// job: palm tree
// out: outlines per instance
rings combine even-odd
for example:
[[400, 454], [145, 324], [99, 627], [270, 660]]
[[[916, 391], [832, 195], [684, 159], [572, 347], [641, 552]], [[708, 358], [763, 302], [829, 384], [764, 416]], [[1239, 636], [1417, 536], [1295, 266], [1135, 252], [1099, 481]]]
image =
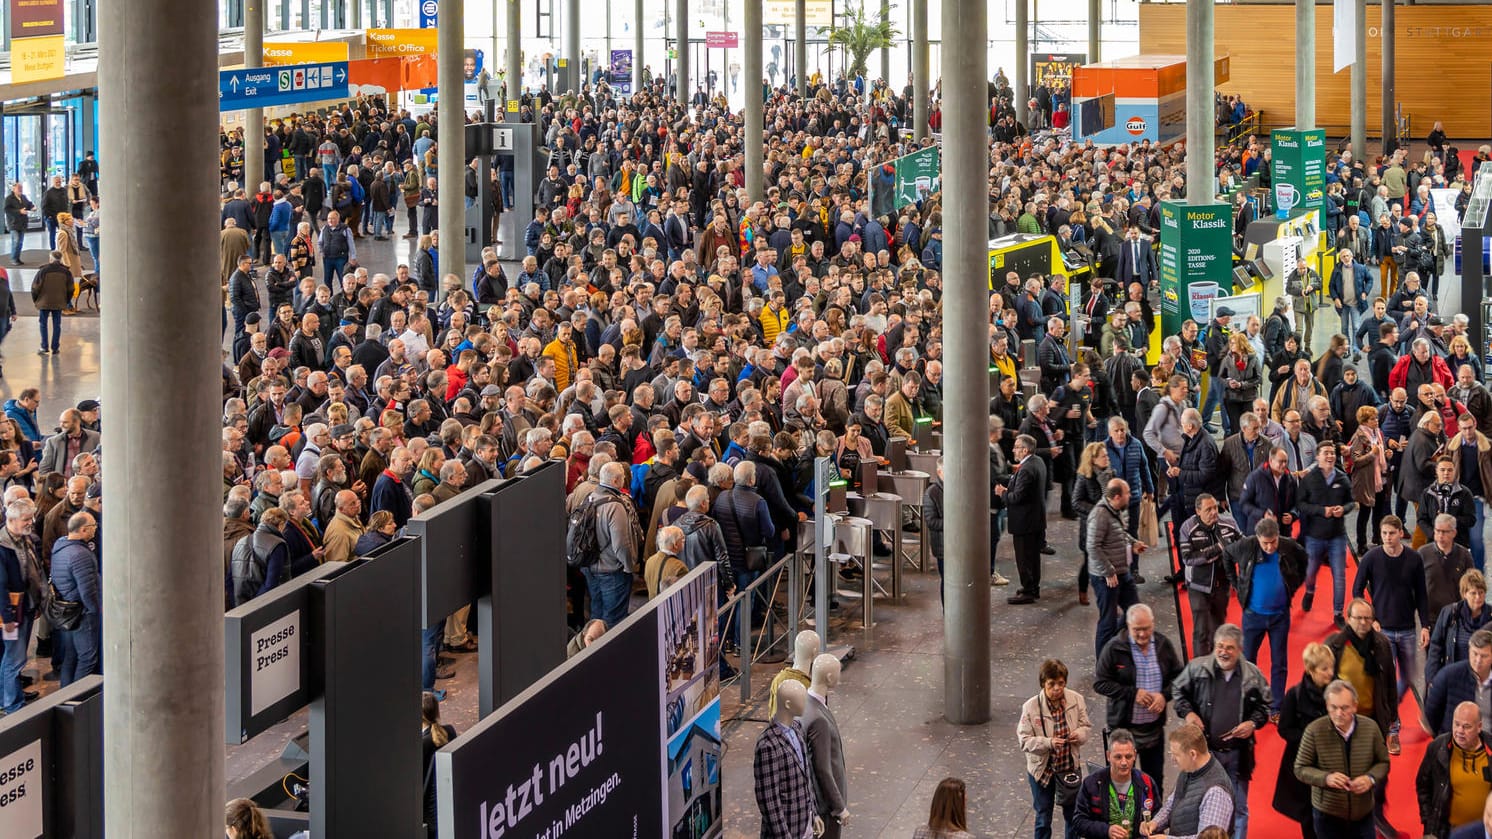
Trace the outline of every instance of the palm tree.
[[840, 13], [841, 22], [830, 29], [827, 40], [827, 50], [842, 48], [849, 57], [849, 65], [846, 75], [852, 77], [865, 73], [867, 57], [874, 51], [892, 46], [900, 32], [891, 21], [888, 7], [887, 15], [883, 19], [879, 14], [873, 19], [867, 16], [864, 2], [858, 7]]

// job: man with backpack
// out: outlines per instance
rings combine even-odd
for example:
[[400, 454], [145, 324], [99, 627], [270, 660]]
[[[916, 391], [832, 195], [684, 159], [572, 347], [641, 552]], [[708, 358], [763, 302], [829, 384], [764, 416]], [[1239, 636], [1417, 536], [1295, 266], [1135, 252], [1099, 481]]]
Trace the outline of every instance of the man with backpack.
[[591, 618], [605, 621], [608, 627], [614, 627], [629, 613], [633, 575], [638, 572], [640, 548], [643, 536], [636, 509], [625, 493], [630, 477], [627, 465], [613, 461], [602, 467], [598, 487], [570, 519], [567, 541], [567, 562], [583, 571], [591, 601]]

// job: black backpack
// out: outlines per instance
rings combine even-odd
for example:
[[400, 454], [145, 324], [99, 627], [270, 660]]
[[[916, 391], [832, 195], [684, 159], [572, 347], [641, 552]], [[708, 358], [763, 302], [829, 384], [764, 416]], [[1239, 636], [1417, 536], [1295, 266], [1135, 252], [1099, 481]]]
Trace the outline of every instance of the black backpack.
[[566, 541], [566, 562], [571, 569], [581, 569], [597, 564], [600, 560], [601, 550], [597, 528], [598, 513], [601, 506], [623, 500], [620, 496], [606, 494], [588, 497], [575, 512], [571, 514], [568, 521]]

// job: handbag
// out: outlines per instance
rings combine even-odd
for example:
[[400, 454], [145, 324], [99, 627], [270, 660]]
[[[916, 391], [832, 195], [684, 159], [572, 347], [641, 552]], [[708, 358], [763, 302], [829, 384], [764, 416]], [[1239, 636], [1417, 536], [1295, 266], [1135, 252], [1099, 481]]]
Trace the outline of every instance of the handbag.
[[[1053, 777], [1055, 798], [1058, 805], [1065, 809], [1072, 808], [1080, 789], [1084, 776], [1075, 768], [1064, 771], [1053, 771]], [[1043, 735], [1048, 737], [1044, 714], [1038, 708], [1038, 717], [1042, 725]], [[1073, 761], [1075, 767], [1078, 761]]]
[[[747, 546], [743, 554], [747, 572], [759, 573], [766, 570], [770, 563], [770, 556], [766, 546]], [[736, 523], [737, 533], [741, 532], [740, 521], [732, 504], [730, 510], [732, 519]]]
[[43, 594], [42, 613], [53, 628], [62, 631], [76, 630], [82, 623], [85, 612], [84, 604], [80, 601], [69, 601], [61, 598], [54, 585], [49, 580], [47, 589]]

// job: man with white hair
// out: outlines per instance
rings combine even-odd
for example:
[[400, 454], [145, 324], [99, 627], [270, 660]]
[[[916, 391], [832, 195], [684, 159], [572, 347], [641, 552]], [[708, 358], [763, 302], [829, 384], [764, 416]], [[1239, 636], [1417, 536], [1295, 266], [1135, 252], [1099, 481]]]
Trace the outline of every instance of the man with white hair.
[[1172, 694], [1172, 684], [1184, 667], [1174, 645], [1168, 638], [1156, 631], [1153, 610], [1144, 603], [1131, 605], [1126, 612], [1126, 626], [1105, 645], [1096, 661], [1094, 690], [1107, 698], [1107, 726], [1109, 730], [1128, 729], [1135, 737], [1141, 768], [1156, 781], [1157, 788], [1163, 787], [1166, 752], [1164, 734], [1167, 706]]
[[582, 569], [590, 595], [592, 617], [605, 621], [609, 627], [614, 627], [630, 612], [630, 597], [633, 575], [638, 572], [642, 533], [635, 508], [625, 494], [628, 484], [629, 470], [625, 464], [613, 462], [602, 467], [599, 484], [586, 503], [593, 509], [589, 514], [596, 517], [595, 526], [599, 557], [594, 563]]

